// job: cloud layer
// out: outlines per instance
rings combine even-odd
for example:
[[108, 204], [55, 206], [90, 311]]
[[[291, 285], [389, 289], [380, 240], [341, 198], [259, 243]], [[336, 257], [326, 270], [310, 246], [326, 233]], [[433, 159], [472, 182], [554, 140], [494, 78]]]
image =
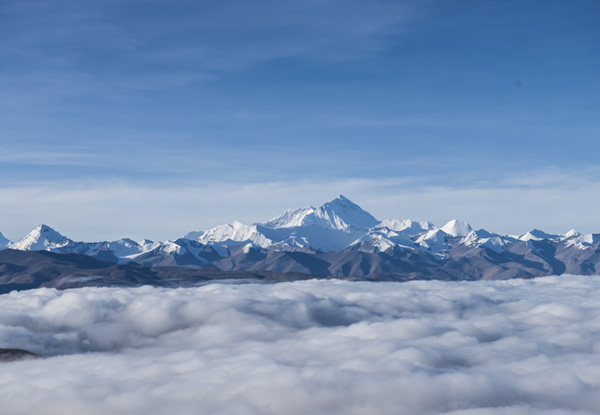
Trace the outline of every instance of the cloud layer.
[[430, 183], [412, 178], [338, 179], [265, 181], [245, 184], [211, 180], [179, 184], [175, 186], [156, 184], [152, 186], [124, 181], [79, 181], [21, 186], [0, 186], [0, 209], [11, 222], [0, 223], [0, 232], [10, 239], [19, 240], [40, 223], [46, 223], [74, 240], [113, 240], [123, 237], [163, 240], [176, 238], [193, 230], [206, 229], [236, 220], [249, 224], [268, 220], [286, 210], [312, 205], [318, 206], [342, 193], [379, 219], [393, 218], [400, 219], [430, 220], [440, 226], [452, 219], [466, 220], [476, 229], [482, 228], [502, 234], [522, 234], [534, 228], [542, 229], [551, 233], [564, 233], [573, 228], [584, 233], [598, 232], [600, 228], [595, 207], [600, 203], [600, 180], [594, 179], [591, 171], [587, 177], [579, 177], [560, 171], [549, 171], [528, 176], [511, 176], [502, 180], [463, 185]]
[[450, 283], [446, 282], [358, 283], [335, 281], [312, 281], [266, 285], [252, 284], [240, 285], [212, 284], [196, 288], [164, 289], [145, 287], [132, 289], [94, 288], [60, 291], [43, 289], [0, 295], [0, 347], [21, 347], [50, 357], [40, 360], [2, 364], [0, 372], [0, 398], [3, 414], [161, 414], [495, 414], [590, 414], [600, 412], [600, 302], [595, 294], [600, 288], [600, 277], [551, 277], [526, 281]]

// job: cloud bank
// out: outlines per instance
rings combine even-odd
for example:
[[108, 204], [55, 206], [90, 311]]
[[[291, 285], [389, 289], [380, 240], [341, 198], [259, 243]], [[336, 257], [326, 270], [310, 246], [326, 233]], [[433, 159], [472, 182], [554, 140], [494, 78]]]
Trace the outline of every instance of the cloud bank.
[[42, 183], [24, 186], [0, 186], [0, 209], [10, 220], [0, 224], [0, 232], [12, 240], [19, 240], [40, 223], [46, 223], [74, 240], [113, 240], [123, 237], [159, 240], [174, 239], [191, 231], [205, 229], [236, 220], [249, 224], [268, 220], [286, 210], [325, 203], [341, 193], [348, 197], [379, 219], [393, 218], [400, 219], [430, 220], [440, 226], [452, 219], [466, 220], [476, 229], [482, 228], [502, 234], [522, 234], [534, 228], [542, 229], [551, 233], [565, 233], [573, 228], [586, 234], [600, 231], [596, 207], [600, 202], [600, 181], [590, 175], [584, 179], [558, 170], [530, 176], [512, 176], [499, 181], [466, 185], [437, 184], [406, 177], [399, 178], [279, 181], [240, 183], [233, 181], [202, 181], [191, 184], [152, 186], [124, 181], [84, 181], [64, 183]]
[[599, 277], [552, 277], [501, 282], [454, 282], [364, 283], [333, 281], [310, 281], [267, 285], [253, 284], [239, 285], [213, 284], [192, 288], [88, 288], [64, 291], [41, 289], [0, 295], [0, 347], [21, 347], [49, 357], [44, 359], [1, 364], [0, 373], [0, 398], [3, 414], [183, 414], [512, 414], [591, 414], [600, 412], [600, 301], [595, 294], [600, 288]]

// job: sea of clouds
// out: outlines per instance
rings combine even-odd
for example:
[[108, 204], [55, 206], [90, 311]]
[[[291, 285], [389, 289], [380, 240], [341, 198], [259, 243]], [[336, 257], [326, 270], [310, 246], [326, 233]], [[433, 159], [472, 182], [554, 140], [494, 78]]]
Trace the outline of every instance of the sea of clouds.
[[212, 284], [191, 288], [88, 288], [59, 291], [47, 288], [0, 295], [0, 347], [24, 348], [47, 357], [40, 359], [0, 364], [0, 412], [4, 415], [22, 414], [99, 414], [224, 414], [324, 415], [329, 414], [457, 414], [465, 415], [600, 414], [600, 277], [564, 276], [499, 282], [439, 282], [379, 283], [318, 280], [275, 284]]

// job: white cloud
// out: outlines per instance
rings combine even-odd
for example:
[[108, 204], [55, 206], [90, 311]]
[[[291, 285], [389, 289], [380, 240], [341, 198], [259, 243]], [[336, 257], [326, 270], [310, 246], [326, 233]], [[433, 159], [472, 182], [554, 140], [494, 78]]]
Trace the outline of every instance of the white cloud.
[[0, 208], [11, 221], [2, 223], [0, 230], [8, 237], [18, 239], [39, 223], [46, 223], [76, 240], [109, 239], [124, 236], [161, 239], [175, 238], [192, 230], [197, 230], [236, 220], [248, 223], [266, 220], [286, 209], [326, 202], [341, 193], [351, 196], [361, 189], [366, 189], [374, 182], [367, 180], [344, 180], [322, 183], [309, 181], [238, 184], [227, 182], [198, 183], [194, 185], [152, 187], [127, 183], [101, 182], [79, 183], [67, 185], [46, 185], [0, 188]]
[[0, 162], [5, 163], [10, 163], [16, 165], [25, 165], [29, 167], [34, 166], [81, 166], [93, 164], [98, 158], [87, 152], [82, 152], [67, 148], [51, 151], [44, 151], [27, 149], [20, 147], [6, 148], [10, 146], [5, 146], [1, 155], [0, 153]]
[[469, 222], [475, 227], [505, 234], [520, 234], [537, 227], [553, 233], [563, 233], [573, 228], [583, 232], [600, 232], [595, 206], [600, 204], [600, 182], [594, 179], [557, 172], [552, 172], [464, 186], [434, 185], [413, 178], [305, 180], [244, 183], [243, 180], [206, 181], [158, 184], [154, 186], [129, 182], [93, 181], [58, 182], [34, 185], [0, 187], [0, 206], [5, 218], [0, 225], [0, 231], [11, 239], [20, 239], [38, 223], [45, 223], [76, 240], [90, 240], [116, 239], [123, 236], [164, 240], [177, 237], [193, 230], [207, 229], [213, 226], [238, 220], [245, 223], [265, 221], [287, 209], [321, 204], [342, 193], [379, 218], [430, 220], [440, 226], [452, 218]]
[[0, 295], [0, 347], [20, 347], [51, 356], [46, 359], [2, 364], [0, 387], [3, 414], [43, 413], [48, 414], [162, 414], [174, 411], [181, 414], [490, 414], [591, 414], [600, 412], [600, 358], [600, 302], [595, 294], [600, 288], [600, 277], [551, 277], [501, 282], [460, 282], [358, 283], [335, 281], [312, 281], [266, 285], [238, 285], [212, 284], [195, 288], [168, 289], [152, 288], [90, 288], [62, 291], [43, 289]]
[[[212, 79], [215, 74], [243, 71], [257, 64], [287, 58], [306, 58], [324, 61], [362, 57], [378, 52], [390, 42], [390, 35], [407, 31], [405, 22], [410, 16], [407, 5], [382, 2], [337, 1], [292, 3], [266, 0], [252, 3], [233, 1], [225, 7], [208, 4], [190, 4], [186, 1], [175, 2], [167, 12], [157, 12], [154, 5], [143, 7], [132, 2], [99, 1], [77, 4], [67, 1], [35, 1], [25, 5], [17, 1], [7, 1], [0, 13], [14, 29], [0, 47], [0, 51], [18, 61], [27, 63], [31, 67], [43, 67], [44, 71], [23, 71], [21, 65], [10, 73], [13, 86], [17, 84], [19, 92], [9, 88], [11, 102], [26, 93], [28, 102], [40, 102], [43, 106], [65, 96], [88, 96], [91, 92], [111, 100], [115, 94], [126, 96], [146, 89], [169, 90], [176, 86], [189, 85]], [[103, 58], [108, 52], [113, 66], [125, 63], [117, 78], [108, 76], [104, 71], [97, 72], [94, 66], [80, 68], [91, 51]], [[157, 66], [170, 69], [169, 75], [159, 74], [147, 69]], [[134, 24], [130, 20], [130, 10], [132, 6], [138, 10]], [[69, 48], [52, 48], [58, 44], [67, 44]], [[162, 31], [159, 39], [154, 37], [157, 30]]]

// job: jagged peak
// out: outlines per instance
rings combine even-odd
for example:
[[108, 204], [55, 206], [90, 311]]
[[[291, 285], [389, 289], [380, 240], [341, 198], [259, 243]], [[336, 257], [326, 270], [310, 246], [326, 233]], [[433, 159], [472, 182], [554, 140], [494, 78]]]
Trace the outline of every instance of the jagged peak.
[[264, 223], [259, 224], [266, 227], [275, 229], [280, 228], [290, 228], [315, 225], [322, 227], [343, 230], [353, 225], [358, 227], [369, 228], [377, 225], [379, 221], [345, 196], [340, 194], [337, 198], [327, 202], [317, 208], [309, 205], [308, 207], [292, 210], [288, 210]]
[[256, 225], [247, 225], [235, 220], [232, 224], [219, 225], [202, 233], [196, 240], [204, 244], [209, 245], [224, 243], [228, 243], [232, 245], [238, 245], [241, 243], [251, 242], [262, 247], [268, 246], [272, 244], [272, 241], [263, 234], [259, 232]]
[[356, 225], [360, 227], [368, 228], [373, 227], [380, 223], [376, 218], [346, 197], [340, 194], [336, 199], [330, 201], [324, 204], [315, 211], [316, 216], [329, 222], [330, 226], [339, 229], [343, 229], [350, 225]]
[[581, 235], [582, 234], [574, 229], [570, 229], [567, 233], [564, 234], [564, 238], [569, 238]]
[[129, 238], [125, 237], [114, 242], [120, 243], [125, 245], [138, 246], [139, 244], [139, 243]]
[[49, 250], [67, 245], [71, 240], [45, 224], [40, 224], [35, 228], [20, 241], [10, 245], [10, 248], [21, 250]]
[[289, 209], [279, 215], [272, 218], [266, 222], [265, 222], [260, 225], [270, 228], [288, 228], [292, 227], [301, 226], [304, 224], [306, 217], [311, 214], [314, 213], [315, 209], [314, 207], [310, 205], [304, 208], [294, 209]]
[[67, 239], [66, 237], [48, 225], [44, 224], [40, 224], [29, 233], [28, 236], [33, 235], [38, 236], [43, 236], [48, 239], [52, 238], [53, 239]]
[[409, 235], [415, 235], [420, 234], [426, 232], [430, 230], [436, 229], [435, 225], [431, 222], [427, 221], [418, 221], [410, 219], [401, 220], [395, 219], [385, 219], [378, 224], [375, 228], [378, 229], [382, 228], [386, 228], [392, 231], [400, 232]]
[[330, 206], [341, 206], [356, 207], [362, 210], [362, 208], [352, 201], [343, 195], [339, 194], [336, 198], [329, 201], [323, 204], [321, 207]]
[[466, 222], [461, 221], [454, 219], [448, 222], [442, 227], [440, 229], [447, 234], [456, 237], [463, 237], [468, 235], [474, 229]]
[[350, 205], [354, 206], [358, 206], [358, 205], [348, 198], [341, 194], [339, 194], [336, 198], [324, 204], [330, 204], [334, 203]]

